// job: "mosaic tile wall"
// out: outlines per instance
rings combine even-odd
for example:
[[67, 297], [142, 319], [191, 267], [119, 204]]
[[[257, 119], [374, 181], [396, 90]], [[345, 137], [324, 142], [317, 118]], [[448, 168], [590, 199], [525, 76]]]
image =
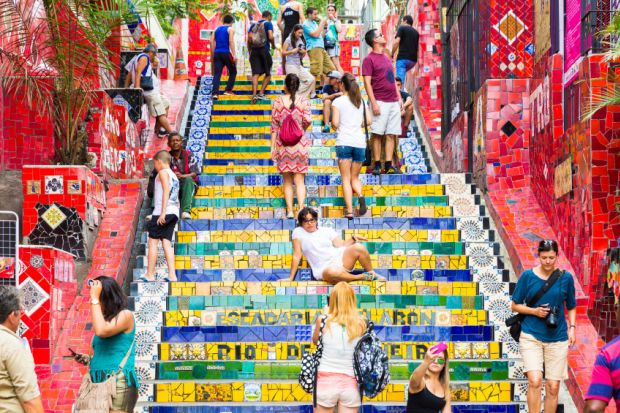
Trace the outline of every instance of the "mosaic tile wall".
[[77, 283], [74, 271], [74, 257], [66, 252], [50, 247], [20, 246], [19, 253], [17, 284], [25, 307], [25, 312], [22, 317], [18, 333], [23, 337], [27, 338], [33, 354], [35, 364], [50, 364], [51, 356], [56, 349], [55, 345], [58, 341], [60, 329], [77, 294]]
[[32, 164], [39, 165], [47, 165], [53, 163], [54, 151], [53, 122], [43, 109], [30, 110], [23, 103], [23, 98], [17, 98], [11, 95], [0, 92], [0, 100], [2, 104], [2, 113], [0, 117], [0, 128], [2, 132], [0, 136], [0, 170], [8, 169], [13, 170], [18, 170], [24, 165]]
[[91, 108], [92, 120], [88, 125], [87, 132], [89, 136], [88, 147], [89, 165], [94, 172], [102, 175], [106, 178], [121, 179], [142, 178], [144, 173], [144, 162], [140, 136], [141, 128], [144, 122], [137, 124], [129, 117], [128, 108], [122, 105], [115, 103], [105, 91], [99, 91], [97, 100]]
[[447, 172], [467, 172], [468, 168], [468, 112], [461, 112], [458, 116], [452, 128], [446, 137], [442, 141], [442, 152], [443, 156], [441, 165], [441, 170]]
[[86, 256], [84, 231], [98, 225], [106, 204], [105, 192], [102, 180], [89, 169], [83, 166], [26, 166], [22, 168], [23, 201], [22, 235], [29, 238], [29, 244], [40, 245], [49, 245], [71, 253], [83, 260]]

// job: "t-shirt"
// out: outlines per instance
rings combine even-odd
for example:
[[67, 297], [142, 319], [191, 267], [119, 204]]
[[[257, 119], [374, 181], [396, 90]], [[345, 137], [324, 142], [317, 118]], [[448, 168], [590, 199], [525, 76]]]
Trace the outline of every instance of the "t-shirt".
[[304, 21], [303, 26], [304, 32], [304, 36], [306, 40], [306, 46], [308, 51], [315, 48], [324, 48], [324, 41], [323, 36], [319, 35], [318, 37], [313, 37], [310, 33], [315, 31], [318, 27], [318, 22], [314, 21], [308, 19]]
[[269, 31], [271, 31], [273, 35], [273, 24], [269, 21], [263, 20], [261, 20], [256, 23], [253, 23], [248, 30], [248, 33], [250, 33], [256, 24], [263, 22], [264, 23], [264, 27], [266, 39], [265, 48], [268, 51], [270, 51], [270, 48]]
[[411, 97], [411, 95], [405, 91], [400, 91], [401, 99], [404, 102], [402, 103], [406, 102], [407, 99]]
[[[286, 56], [286, 64], [298, 66], [302, 66], [302, 58], [299, 53], [295, 53]], [[295, 48], [302, 47], [304, 46], [304, 42], [301, 38], [297, 39], [295, 46], [291, 44], [291, 37], [289, 36], [285, 42], [285, 45], [289, 45], [286, 50], [287, 52]]]
[[371, 76], [371, 84], [375, 99], [384, 102], [398, 102], [399, 98], [396, 92], [395, 77], [392, 62], [385, 54], [381, 53], [370, 52], [367, 57], [363, 60], [362, 69], [362, 76]]
[[584, 400], [600, 400], [608, 403], [613, 397], [616, 402], [616, 406], [620, 406], [620, 337], [617, 337], [603, 347], [597, 357], [593, 369], [591, 383]]
[[[546, 326], [546, 320], [538, 317], [529, 315], [525, 317], [522, 323], [522, 331], [533, 336], [538, 340], [544, 342], [558, 342], [568, 340], [567, 324], [565, 317], [564, 302], [569, 310], [574, 309], [576, 305], [574, 281], [571, 274], [566, 271], [541, 298], [537, 303], [530, 304], [530, 307], [535, 308], [545, 304], [552, 306], [557, 306], [558, 324], [557, 328], [551, 329]], [[518, 281], [513, 294], [512, 301], [518, 304], [525, 304], [541, 289], [546, 281], [539, 277], [531, 270], [526, 270], [521, 276]]]
[[324, 96], [329, 96], [341, 92], [340, 90], [336, 90], [333, 85], [329, 84], [326, 84], [323, 88], [322, 92]]
[[331, 105], [339, 109], [339, 122], [338, 133], [336, 143], [337, 146], [349, 146], [357, 148], [365, 148], [366, 144], [364, 132], [362, 132], [363, 113], [364, 109], [363, 102], [358, 108], [354, 106], [349, 97], [347, 95], [336, 98]]
[[21, 402], [29, 401], [34, 399], [40, 395], [33, 357], [17, 334], [0, 324], [0, 413], [20, 413], [24, 412]]
[[312, 269], [314, 278], [321, 279], [323, 270], [328, 265], [330, 261], [340, 253], [338, 248], [334, 247], [332, 241], [339, 236], [333, 228], [319, 227], [315, 232], [308, 232], [301, 227], [297, 227], [293, 231], [291, 236], [292, 240], [300, 240], [302, 251]]
[[336, 20], [329, 20], [327, 24], [327, 30], [325, 36], [328, 39], [334, 41], [337, 45], [339, 42], [338, 33], [336, 24]]
[[399, 26], [397, 33], [395, 37], [400, 38], [399, 47], [399, 51], [397, 56], [397, 60], [411, 60], [417, 62], [418, 58], [419, 38], [419, 34], [416, 29], [411, 26], [407, 24]]

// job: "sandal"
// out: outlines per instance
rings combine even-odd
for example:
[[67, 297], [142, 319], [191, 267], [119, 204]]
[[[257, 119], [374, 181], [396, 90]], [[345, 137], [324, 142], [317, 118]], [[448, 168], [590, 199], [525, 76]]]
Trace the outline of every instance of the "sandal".
[[360, 196], [358, 199], [359, 208], [358, 211], [358, 216], [364, 216], [367, 212], [368, 210], [364, 196]]
[[348, 219], [350, 221], [354, 219], [354, 215], [353, 215], [352, 211], [347, 211], [349, 212], [345, 212], [344, 217]]
[[146, 275], [141, 275], [143, 276], [140, 276], [138, 280], [142, 282], [153, 282], [154, 280], [147, 278]]
[[295, 217], [293, 213], [289, 213], [291, 214], [287, 214], [286, 217], [288, 219], [295, 219]]
[[365, 272], [361, 274], [364, 276], [364, 281], [369, 281], [384, 280], [384, 278], [378, 274], [373, 271], [371, 272]]

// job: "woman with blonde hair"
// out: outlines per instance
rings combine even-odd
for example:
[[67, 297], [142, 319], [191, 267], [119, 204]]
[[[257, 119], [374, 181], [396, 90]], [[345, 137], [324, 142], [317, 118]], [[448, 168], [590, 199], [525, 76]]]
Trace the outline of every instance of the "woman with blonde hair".
[[406, 413], [435, 413], [439, 412], [446, 413], [451, 412], [451, 398], [449, 378], [449, 362], [447, 348], [440, 352], [432, 348], [427, 351], [423, 361], [414, 371], [411, 376], [409, 386]]
[[313, 336], [313, 343], [318, 343], [322, 319], [325, 318], [325, 326], [322, 333], [323, 350], [318, 371], [316, 395], [317, 399], [317, 407], [314, 412], [321, 413], [333, 412], [335, 407], [339, 413], [350, 413], [357, 412], [361, 403], [359, 388], [353, 369], [353, 357], [355, 348], [358, 342], [367, 329], [367, 320], [358, 312], [355, 293], [351, 286], [345, 282], [340, 282], [334, 286], [329, 298], [329, 310], [328, 315], [317, 318]]

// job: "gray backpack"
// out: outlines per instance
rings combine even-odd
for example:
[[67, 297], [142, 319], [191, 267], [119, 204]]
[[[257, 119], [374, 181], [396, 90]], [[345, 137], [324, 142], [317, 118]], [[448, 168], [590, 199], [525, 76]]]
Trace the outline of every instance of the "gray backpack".
[[251, 30], [250, 45], [252, 48], [256, 49], [265, 47], [267, 40], [267, 35], [264, 24], [264, 20], [263, 22], [259, 22], [255, 23]]

